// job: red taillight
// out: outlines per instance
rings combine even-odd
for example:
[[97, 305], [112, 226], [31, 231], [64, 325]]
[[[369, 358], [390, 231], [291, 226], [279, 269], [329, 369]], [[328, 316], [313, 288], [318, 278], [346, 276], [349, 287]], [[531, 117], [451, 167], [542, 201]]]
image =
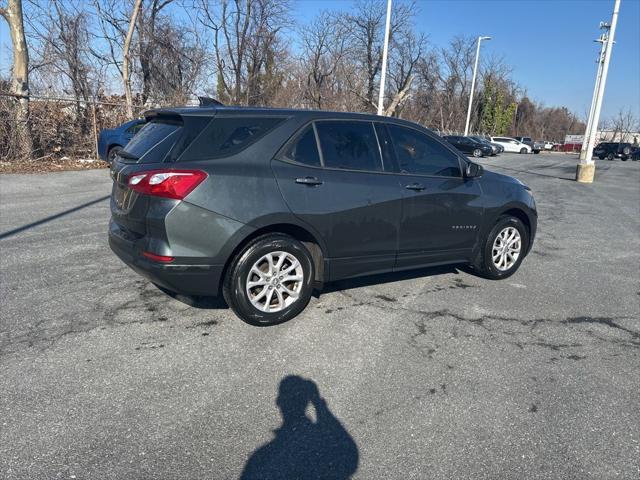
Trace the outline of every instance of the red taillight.
[[181, 200], [197, 187], [207, 176], [205, 172], [198, 170], [181, 170], [168, 169], [164, 170], [153, 170], [134, 175], [129, 178], [128, 183], [129, 188], [144, 194], [169, 198]]
[[159, 255], [149, 252], [143, 251], [142, 253], [145, 257], [157, 262], [161, 262], [166, 263], [172, 262], [175, 258], [170, 256]]

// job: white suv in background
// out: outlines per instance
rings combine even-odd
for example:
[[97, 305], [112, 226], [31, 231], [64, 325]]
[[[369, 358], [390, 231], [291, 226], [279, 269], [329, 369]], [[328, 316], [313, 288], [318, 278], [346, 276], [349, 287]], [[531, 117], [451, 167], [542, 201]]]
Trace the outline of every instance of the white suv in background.
[[499, 144], [504, 147], [505, 152], [513, 152], [520, 153], [524, 154], [532, 152], [532, 148], [528, 145], [521, 142], [513, 138], [507, 137], [491, 137], [491, 142]]

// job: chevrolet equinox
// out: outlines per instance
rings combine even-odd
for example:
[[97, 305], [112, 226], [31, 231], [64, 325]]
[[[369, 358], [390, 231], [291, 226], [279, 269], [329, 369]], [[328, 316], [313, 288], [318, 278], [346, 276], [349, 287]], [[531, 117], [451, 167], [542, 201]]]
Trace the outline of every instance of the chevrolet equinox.
[[255, 325], [272, 325], [293, 318], [305, 308], [313, 291], [328, 281], [443, 264], [466, 263], [485, 278], [500, 279], [513, 275], [531, 248], [536, 231], [537, 217], [535, 202], [529, 187], [511, 177], [491, 172], [468, 159], [429, 130], [409, 121], [366, 114], [218, 106], [151, 110], [145, 114], [147, 123], [116, 157], [110, 169], [113, 182], [109, 242], [113, 251], [130, 267], [164, 289], [188, 295], [221, 295], [242, 320]]

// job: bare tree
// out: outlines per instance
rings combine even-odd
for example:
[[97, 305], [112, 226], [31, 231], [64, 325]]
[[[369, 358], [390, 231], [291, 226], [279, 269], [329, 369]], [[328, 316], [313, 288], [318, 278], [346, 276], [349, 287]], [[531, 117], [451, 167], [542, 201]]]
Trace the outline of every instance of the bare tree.
[[343, 29], [343, 24], [336, 19], [335, 15], [328, 12], [323, 12], [307, 26], [301, 28], [302, 53], [300, 59], [301, 66], [306, 72], [303, 85], [303, 97], [315, 108], [322, 109], [326, 100], [332, 93], [332, 86], [335, 82], [336, 73], [348, 51], [346, 47], [346, 35]]
[[625, 142], [632, 142], [636, 144], [638, 141], [637, 136], [630, 138], [632, 133], [637, 133], [639, 125], [638, 124], [638, 120], [630, 109], [626, 111], [620, 109], [614, 117], [610, 119], [611, 130], [613, 130], [613, 134], [610, 140], [612, 141]]
[[391, 101], [385, 110], [385, 115], [389, 116], [396, 115], [399, 111], [402, 105], [408, 98], [412, 91], [412, 86], [415, 75], [414, 73], [417, 65], [425, 52], [426, 48], [426, 38], [423, 34], [415, 35], [411, 30], [408, 30], [397, 33], [391, 47], [391, 66], [389, 75], [392, 88], [389, 88]]
[[[341, 15], [346, 29], [349, 33], [350, 48], [356, 65], [353, 71], [356, 75], [351, 78], [351, 87], [354, 93], [359, 96], [366, 110], [375, 110], [377, 106], [376, 91], [379, 86], [378, 78], [380, 74], [382, 63], [383, 38], [386, 14], [385, 3], [378, 0], [360, 0], [356, 3], [354, 12]], [[390, 42], [394, 41], [395, 35], [400, 31], [409, 29], [416, 7], [414, 3], [394, 3], [392, 10], [390, 29]]]
[[220, 99], [236, 104], [251, 104], [267, 103], [262, 93], [266, 80], [273, 81], [275, 63], [285, 52], [280, 46], [281, 31], [289, 26], [289, 0], [222, 0], [218, 3], [207, 0], [200, 0], [199, 7], [202, 13], [201, 23], [212, 32], [212, 40], [217, 72], [217, 92]]
[[33, 151], [33, 146], [29, 120], [29, 56], [24, 27], [22, 0], [8, 0], [7, 7], [0, 7], [0, 14], [8, 23], [12, 42], [13, 56], [13, 63], [11, 87], [11, 91], [15, 96], [17, 104], [15, 110], [14, 117], [16, 132], [15, 139], [19, 158], [30, 159]]
[[130, 49], [136, 23], [137, 18], [142, 4], [142, 0], [135, 0], [135, 2], [131, 14], [128, 28], [123, 47], [122, 72], [122, 77], [125, 93], [126, 101], [127, 115], [131, 118], [133, 117], [132, 96], [130, 78]]
[[86, 104], [90, 102], [101, 80], [92, 63], [94, 59], [90, 52], [90, 17], [86, 10], [77, 8], [60, 0], [50, 0], [46, 2], [31, 2], [34, 8], [30, 12], [28, 22], [30, 26], [29, 37], [34, 47], [37, 59], [33, 75], [49, 88], [59, 88], [67, 95], [72, 94], [76, 101], [76, 119], [86, 128], [86, 118], [85, 114]]

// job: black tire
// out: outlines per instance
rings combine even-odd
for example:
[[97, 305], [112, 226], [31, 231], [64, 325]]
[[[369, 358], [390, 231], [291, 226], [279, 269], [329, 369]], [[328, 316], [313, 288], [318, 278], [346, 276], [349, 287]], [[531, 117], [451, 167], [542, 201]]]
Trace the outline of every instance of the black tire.
[[107, 154], [106, 160], [109, 165], [111, 165], [115, 159], [115, 158], [122, 149], [122, 147], [117, 145], [110, 148]]
[[[234, 258], [227, 271], [223, 285], [223, 295], [226, 302], [239, 318], [249, 324], [259, 326], [269, 326], [282, 323], [295, 317], [307, 306], [313, 290], [314, 264], [311, 255], [305, 246], [295, 239], [285, 234], [274, 233], [261, 236], [253, 240]], [[263, 311], [253, 305], [247, 292], [247, 280], [252, 267], [266, 254], [279, 251], [289, 253], [299, 261], [303, 271], [303, 279], [300, 292], [292, 304], [278, 311], [272, 313]]]
[[476, 148], [478, 149], [474, 149], [472, 153], [474, 158], [479, 158], [483, 156], [482, 151], [483, 150]]
[[519, 153], [521, 154], [525, 154], [527, 153], [527, 149], [523, 147], [524, 148], [521, 148]]
[[609, 153], [606, 158], [610, 161], [612, 161], [616, 158], [615, 157], [614, 153]]
[[597, 157], [601, 160], [604, 160], [605, 158], [605, 156], [599, 156]]
[[541, 152], [538, 150], [534, 150], [534, 154], [538, 154]]
[[[485, 239], [480, 253], [473, 265], [474, 269], [482, 276], [486, 278], [496, 280], [508, 278], [517, 271], [528, 250], [529, 238], [528, 230], [521, 220], [516, 217], [509, 215], [505, 215], [500, 217]], [[519, 256], [512, 266], [506, 270], [501, 270], [496, 267], [492, 259], [492, 252], [494, 243], [498, 234], [508, 227], [514, 227], [520, 235], [521, 241]]]

